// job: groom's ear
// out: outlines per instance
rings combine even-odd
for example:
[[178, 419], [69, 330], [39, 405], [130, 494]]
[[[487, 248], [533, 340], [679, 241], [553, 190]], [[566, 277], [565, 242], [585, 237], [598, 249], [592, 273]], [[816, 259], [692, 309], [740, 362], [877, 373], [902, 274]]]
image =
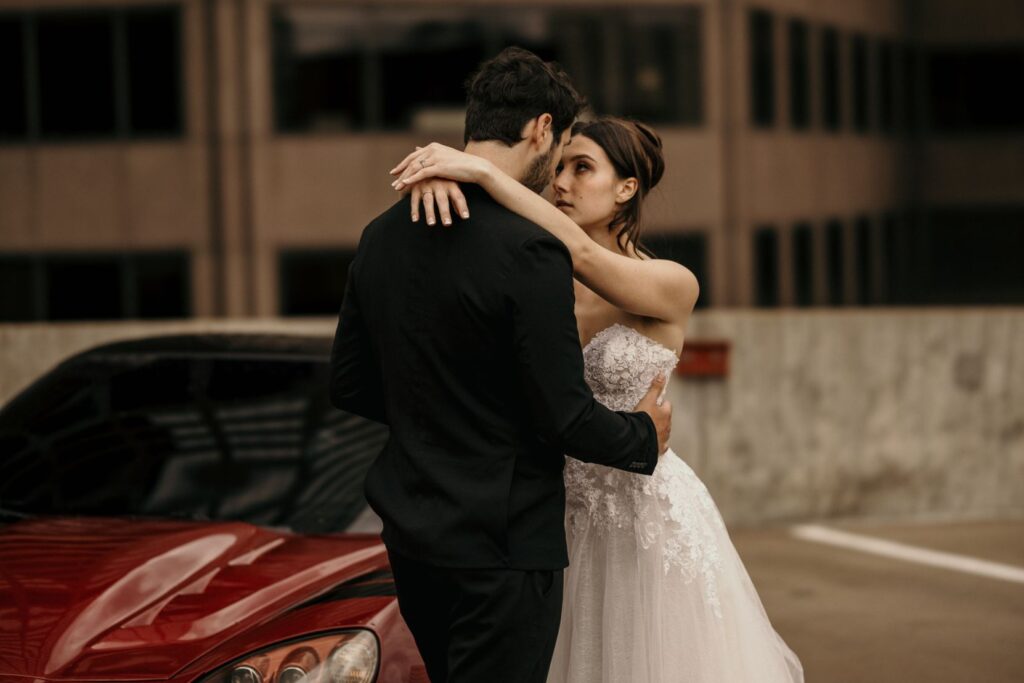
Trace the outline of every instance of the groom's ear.
[[553, 117], [548, 113], [544, 113], [532, 119], [528, 120], [523, 129], [522, 134], [522, 138], [528, 141], [531, 147], [535, 147], [539, 151], [544, 151], [551, 147], [553, 133], [552, 126]]

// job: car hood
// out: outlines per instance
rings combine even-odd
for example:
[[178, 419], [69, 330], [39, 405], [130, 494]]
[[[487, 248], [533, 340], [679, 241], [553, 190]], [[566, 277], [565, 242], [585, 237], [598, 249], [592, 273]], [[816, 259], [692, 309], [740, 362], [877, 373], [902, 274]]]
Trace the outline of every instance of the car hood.
[[213, 523], [91, 518], [87, 519], [30, 519], [0, 528], [0, 674], [43, 678], [123, 680], [168, 678], [211, 648], [258, 624], [262, 624], [342, 582], [385, 566], [387, 557], [379, 539], [371, 536], [303, 536], [240, 523]]

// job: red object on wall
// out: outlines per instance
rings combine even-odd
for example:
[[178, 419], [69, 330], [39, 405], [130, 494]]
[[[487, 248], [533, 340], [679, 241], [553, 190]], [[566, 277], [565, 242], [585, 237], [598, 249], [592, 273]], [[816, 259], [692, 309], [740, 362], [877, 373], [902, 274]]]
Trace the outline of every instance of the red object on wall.
[[683, 376], [692, 377], [727, 377], [729, 368], [729, 352], [731, 344], [727, 341], [703, 340], [689, 340], [684, 343], [680, 360], [676, 368], [676, 373]]

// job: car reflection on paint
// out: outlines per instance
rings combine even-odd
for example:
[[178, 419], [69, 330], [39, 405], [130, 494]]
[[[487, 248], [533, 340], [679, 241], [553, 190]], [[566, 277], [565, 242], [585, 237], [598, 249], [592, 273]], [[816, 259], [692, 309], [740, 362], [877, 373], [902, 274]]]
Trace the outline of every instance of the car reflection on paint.
[[365, 471], [387, 438], [387, 428], [330, 407], [327, 394], [329, 339], [254, 335], [158, 337], [107, 345], [73, 357], [36, 381], [0, 412], [0, 680], [105, 680], [259, 683], [427, 681], [412, 639], [399, 615], [387, 557], [379, 538], [379, 521], [366, 506], [362, 490]]

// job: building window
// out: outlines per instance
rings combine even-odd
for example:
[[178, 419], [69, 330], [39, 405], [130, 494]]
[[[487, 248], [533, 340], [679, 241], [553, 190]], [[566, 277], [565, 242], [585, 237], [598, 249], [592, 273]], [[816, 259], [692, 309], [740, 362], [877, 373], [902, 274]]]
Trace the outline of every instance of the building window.
[[898, 53], [901, 61], [900, 76], [900, 86], [902, 110], [900, 125], [905, 132], [914, 132], [918, 130], [920, 123], [920, 113], [921, 109], [919, 105], [920, 97], [918, 91], [919, 80], [918, 73], [921, 61], [918, 51], [914, 47], [906, 46], [899, 49]]
[[106, 12], [41, 15], [35, 23], [37, 31], [39, 86], [40, 130], [43, 138], [86, 137], [113, 137], [117, 129], [114, 84], [114, 48], [113, 23]]
[[881, 244], [883, 253], [882, 266], [884, 281], [884, 302], [888, 304], [895, 304], [905, 301], [903, 294], [903, 279], [906, 270], [902, 265], [900, 256], [904, 253], [904, 248], [901, 242], [902, 233], [896, 213], [887, 213], [882, 220]]
[[182, 59], [179, 10], [169, 7], [156, 7], [148, 9], [133, 9], [125, 14], [127, 77], [128, 127], [133, 136], [159, 136], [181, 134], [183, 127], [183, 100], [181, 72]]
[[659, 258], [671, 260], [686, 266], [698, 280], [700, 292], [696, 307], [701, 308], [707, 307], [712, 300], [711, 286], [708, 269], [707, 238], [703, 232], [687, 232], [685, 233], [663, 233], [644, 236], [641, 243]]
[[1006, 206], [948, 207], [931, 209], [926, 212], [926, 230], [918, 237], [928, 239], [927, 248], [915, 243], [914, 254], [925, 263], [918, 270], [923, 276], [918, 289], [923, 295], [923, 303], [940, 305], [957, 304], [977, 305], [1024, 304], [1024, 277], [1019, 256], [1024, 253], [1024, 205]]
[[1024, 129], [1024, 102], [1021, 97], [1009, 95], [1020, 90], [1021, 75], [1024, 71], [1024, 47], [1008, 48], [934, 50], [927, 56], [929, 123], [932, 130], [943, 133], [979, 131], [1004, 131]]
[[281, 252], [279, 258], [280, 314], [284, 316], [305, 316], [338, 315], [344, 295], [348, 270], [356, 252], [351, 249], [290, 249]]
[[137, 254], [126, 260], [125, 265], [128, 271], [126, 281], [130, 285], [128, 307], [131, 317], [146, 319], [182, 318], [191, 316], [191, 293], [189, 260], [187, 254], [180, 252], [163, 253], [155, 252]]
[[104, 256], [99, 255], [48, 257], [44, 264], [46, 286], [47, 320], [103, 320], [123, 318], [126, 292], [121, 276], [119, 259], [116, 255]]
[[20, 292], [18, 297], [5, 296], [0, 303], [0, 321], [47, 321], [183, 318], [191, 315], [190, 265], [188, 255], [182, 252], [145, 252], [132, 254], [0, 254], [0, 290]]
[[894, 49], [892, 43], [884, 42], [879, 45], [878, 53], [879, 63], [878, 73], [879, 77], [878, 97], [879, 103], [879, 124], [883, 132], [889, 133], [893, 131], [895, 122], [894, 105], [895, 94], [894, 57]]
[[756, 305], [762, 307], [771, 307], [779, 305], [779, 272], [778, 265], [779, 255], [777, 231], [772, 227], [763, 227], [756, 230], [754, 234], [754, 262], [755, 268], [754, 277], [755, 293], [754, 300]]
[[494, 7], [483, 10], [471, 7], [389, 8], [384, 12], [370, 5], [343, 7], [281, 5], [274, 8], [272, 18], [275, 128], [281, 132], [388, 130], [461, 130], [464, 121], [465, 81], [482, 61], [512, 44], [527, 48], [546, 60], [556, 60], [565, 68], [582, 94], [602, 113], [634, 116], [650, 122], [694, 124], [702, 120], [700, 31], [702, 14], [700, 8], [594, 10]]
[[851, 39], [851, 77], [853, 112], [853, 124], [856, 131], [864, 133], [869, 129], [870, 108], [869, 91], [868, 52], [867, 39], [862, 35], [853, 35]]
[[799, 20], [792, 20], [789, 24], [789, 42], [790, 102], [790, 122], [794, 129], [806, 129], [810, 121], [809, 56], [807, 23]]
[[841, 76], [838, 32], [832, 28], [825, 28], [822, 33], [822, 106], [823, 124], [826, 129], [832, 131], [838, 131], [841, 125]]
[[792, 238], [793, 271], [794, 279], [794, 303], [798, 306], [804, 307], [812, 305], [814, 301], [813, 294], [814, 287], [813, 272], [814, 257], [813, 250], [813, 236], [811, 224], [802, 223], [795, 226], [791, 234]]
[[827, 302], [833, 306], [840, 306], [845, 303], [844, 292], [844, 259], [843, 226], [839, 220], [832, 220], [825, 226], [827, 278]]
[[625, 47], [624, 100], [619, 108], [624, 115], [653, 123], [682, 122], [696, 124], [702, 120], [701, 101], [701, 51], [699, 14], [684, 11], [677, 20], [661, 11], [647, 10], [642, 12], [634, 11], [627, 14], [625, 21], [630, 37]]
[[[478, 19], [460, 17], [457, 10], [446, 16], [439, 8], [435, 17], [424, 17], [419, 13], [390, 12], [377, 16], [374, 25], [374, 55], [379, 73], [378, 87], [380, 94], [381, 125], [387, 129], [423, 128], [425, 124], [414, 122], [415, 118], [453, 109], [458, 120], [465, 101], [464, 83], [470, 72], [487, 54], [483, 22]], [[444, 74], [459, 74], [461, 78], [445, 78]]]
[[[29, 322], [42, 319], [38, 313], [43, 305], [37, 300], [42, 291], [39, 281], [40, 270], [32, 257], [26, 256], [0, 254], [0, 306], [0, 322]], [[10, 293], [17, 293], [16, 297]]]
[[24, 19], [18, 15], [0, 15], [0, 81], [3, 85], [4, 104], [0, 108], [0, 140], [20, 140], [28, 136], [27, 117], [25, 44], [23, 27]]
[[874, 299], [872, 295], [873, 285], [873, 242], [871, 234], [871, 220], [866, 216], [857, 217], [855, 224], [856, 260], [856, 283], [857, 303], [863, 305], [874, 303]]
[[750, 48], [750, 67], [752, 118], [753, 125], [761, 127], [773, 126], [775, 119], [775, 80], [774, 61], [773, 18], [770, 13], [762, 10], [752, 10], [749, 16]]
[[0, 14], [0, 71], [3, 75], [5, 104], [0, 115], [0, 139], [20, 141], [144, 137], [182, 134], [182, 120], [180, 8], [159, 6], [138, 8], [10, 13]]

